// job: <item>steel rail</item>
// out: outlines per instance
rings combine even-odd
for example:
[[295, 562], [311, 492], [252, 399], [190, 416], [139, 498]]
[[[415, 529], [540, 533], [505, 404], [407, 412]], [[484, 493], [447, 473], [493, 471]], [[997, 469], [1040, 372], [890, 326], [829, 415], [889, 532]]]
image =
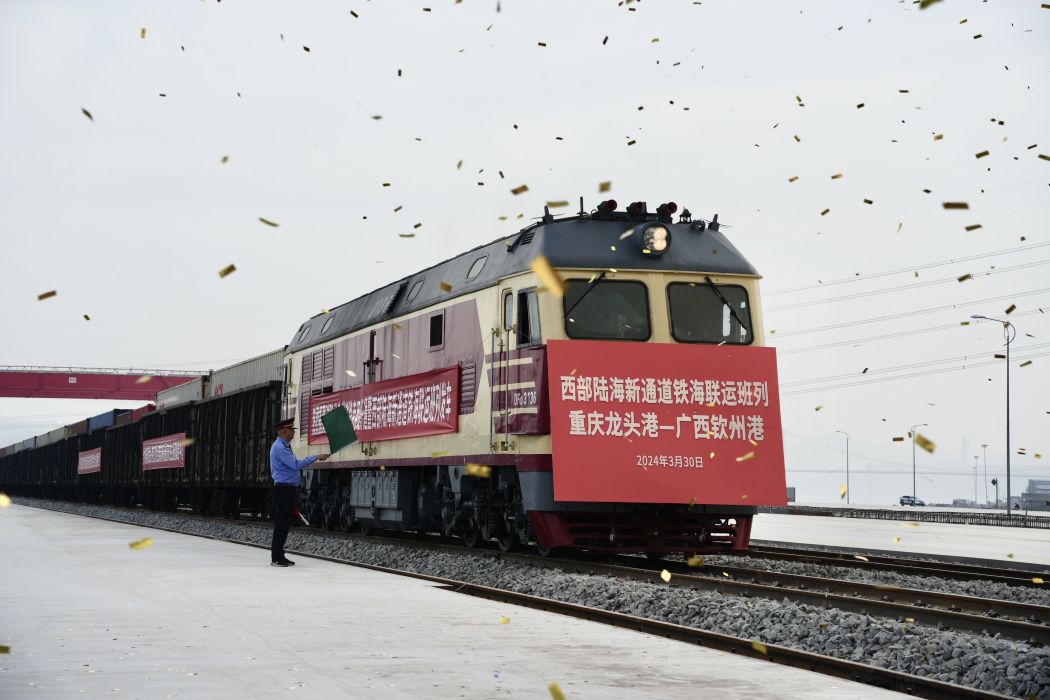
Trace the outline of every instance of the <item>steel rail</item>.
[[[481, 585], [409, 571], [289, 549], [292, 554], [304, 557], [433, 582], [453, 592], [563, 615], [667, 638], [716, 650], [767, 661], [933, 700], [951, 700], [957, 698], [972, 698], [976, 700], [999, 700], [1008, 696], [861, 663], [773, 644], [760, 643], [752, 640], [602, 609], [493, 588]], [[267, 545], [218, 536], [185, 532], [164, 526], [139, 524], [99, 515], [84, 516], [137, 527], [142, 527], [268, 550]], [[501, 552], [492, 556], [504, 556]]]
[[1006, 567], [998, 568], [937, 561], [894, 557], [883, 555], [823, 551], [764, 545], [752, 545], [749, 549], [749, 555], [753, 557], [792, 561], [806, 560], [816, 563], [872, 570], [882, 570], [959, 580], [971, 579], [991, 581], [1026, 587], [1041, 587], [1045, 584], [1036, 583], [1034, 579], [1050, 580], [1050, 572], [1035, 572]]

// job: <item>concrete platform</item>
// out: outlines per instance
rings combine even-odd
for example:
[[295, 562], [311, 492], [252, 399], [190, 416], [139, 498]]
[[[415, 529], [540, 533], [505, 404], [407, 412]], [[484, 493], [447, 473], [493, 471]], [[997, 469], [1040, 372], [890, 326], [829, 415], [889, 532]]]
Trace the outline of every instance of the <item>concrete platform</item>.
[[906, 521], [880, 520], [760, 513], [753, 520], [752, 539], [788, 543], [813, 544], [908, 553], [923, 553], [988, 560], [998, 560], [1050, 565], [1050, 529], [931, 523], [924, 522], [911, 525]]
[[[508, 606], [453, 593], [426, 582], [302, 557], [292, 569], [271, 568], [264, 550], [20, 506], [0, 510], [0, 643], [12, 647], [10, 656], [0, 656], [0, 696], [6, 699], [90, 697], [265, 699], [274, 698], [548, 698], [547, 683], [557, 680], [568, 698], [852, 698], [899, 697], [896, 693], [544, 612]], [[127, 543], [149, 536], [155, 541], [150, 549], [130, 550]]]

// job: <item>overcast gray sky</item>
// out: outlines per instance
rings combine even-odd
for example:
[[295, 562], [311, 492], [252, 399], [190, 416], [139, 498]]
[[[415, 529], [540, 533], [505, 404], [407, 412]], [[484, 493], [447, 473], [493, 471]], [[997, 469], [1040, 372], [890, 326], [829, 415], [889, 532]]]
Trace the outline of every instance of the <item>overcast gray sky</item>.
[[[1050, 478], [1050, 321], [1050, 159], [1050, 84], [1050, 12], [1038, 2], [940, 2], [921, 12], [912, 2], [544, 2], [517, 0], [393, 2], [75, 2], [7, 0], [0, 5], [0, 197], [4, 234], [0, 364], [216, 368], [285, 344], [303, 319], [429, 264], [518, 229], [552, 200], [598, 200], [598, 182], [612, 180], [616, 200], [675, 201], [706, 218], [717, 212], [731, 239], [762, 271], [769, 341], [778, 347], [788, 476], [802, 501], [838, 501], [845, 461], [843, 429], [851, 434], [852, 499], [884, 504], [911, 490], [911, 444], [891, 442], [918, 422], [938, 449], [919, 453], [919, 496], [940, 501], [974, 496], [973, 457], [988, 443], [989, 479], [1005, 463], [1005, 386], [998, 324], [958, 325], [973, 313], [998, 316], [1015, 303], [1012, 436], [1015, 494], [1033, 477]], [[103, 402], [0, 399], [0, 443], [8, 443], [110, 408]], [[944, 201], [967, 201], [969, 210], [944, 210]], [[238, 271], [222, 280], [216, 272], [232, 262]], [[39, 303], [36, 295], [52, 288], [59, 296]]]

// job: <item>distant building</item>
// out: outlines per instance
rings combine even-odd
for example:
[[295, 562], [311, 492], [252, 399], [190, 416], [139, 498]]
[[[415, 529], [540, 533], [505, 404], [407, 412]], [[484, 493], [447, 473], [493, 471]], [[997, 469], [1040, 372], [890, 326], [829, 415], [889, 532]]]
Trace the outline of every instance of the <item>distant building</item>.
[[1050, 511], [1050, 480], [1029, 479], [1027, 488], [1022, 493], [1019, 500], [1021, 508], [1025, 510]]
[[796, 490], [795, 487], [787, 487], [787, 502], [791, 503], [795, 502], [796, 498], [795, 494]]

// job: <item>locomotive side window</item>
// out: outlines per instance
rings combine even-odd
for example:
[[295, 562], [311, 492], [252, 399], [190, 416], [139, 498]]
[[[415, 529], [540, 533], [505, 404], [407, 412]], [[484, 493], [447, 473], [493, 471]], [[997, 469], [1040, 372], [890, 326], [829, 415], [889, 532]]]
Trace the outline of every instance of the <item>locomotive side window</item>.
[[538, 300], [535, 289], [519, 290], [518, 298], [517, 347], [539, 344], [541, 340]]
[[688, 343], [719, 343], [747, 345], [753, 343], [753, 337], [747, 291], [740, 285], [709, 285], [701, 283], [670, 283], [667, 288], [672, 334], [676, 341]]
[[566, 289], [563, 299], [563, 307], [566, 313], [565, 327], [567, 336], [576, 339], [601, 339], [646, 340], [651, 336], [649, 315], [648, 292], [644, 283], [635, 281], [617, 281], [601, 279], [592, 282], [582, 279], [569, 279], [566, 284]]
[[444, 313], [438, 313], [430, 317], [429, 330], [429, 340], [430, 350], [437, 350], [442, 349], [444, 336]]
[[514, 320], [513, 311], [513, 292], [507, 289], [503, 294], [503, 329], [508, 332], [512, 329]]
[[481, 257], [474, 261], [469, 270], [466, 278], [468, 281], [476, 278], [480, 273], [485, 265], [488, 255]]
[[418, 295], [421, 289], [424, 280], [419, 280], [414, 283], [407, 296], [406, 301], [413, 301]]

